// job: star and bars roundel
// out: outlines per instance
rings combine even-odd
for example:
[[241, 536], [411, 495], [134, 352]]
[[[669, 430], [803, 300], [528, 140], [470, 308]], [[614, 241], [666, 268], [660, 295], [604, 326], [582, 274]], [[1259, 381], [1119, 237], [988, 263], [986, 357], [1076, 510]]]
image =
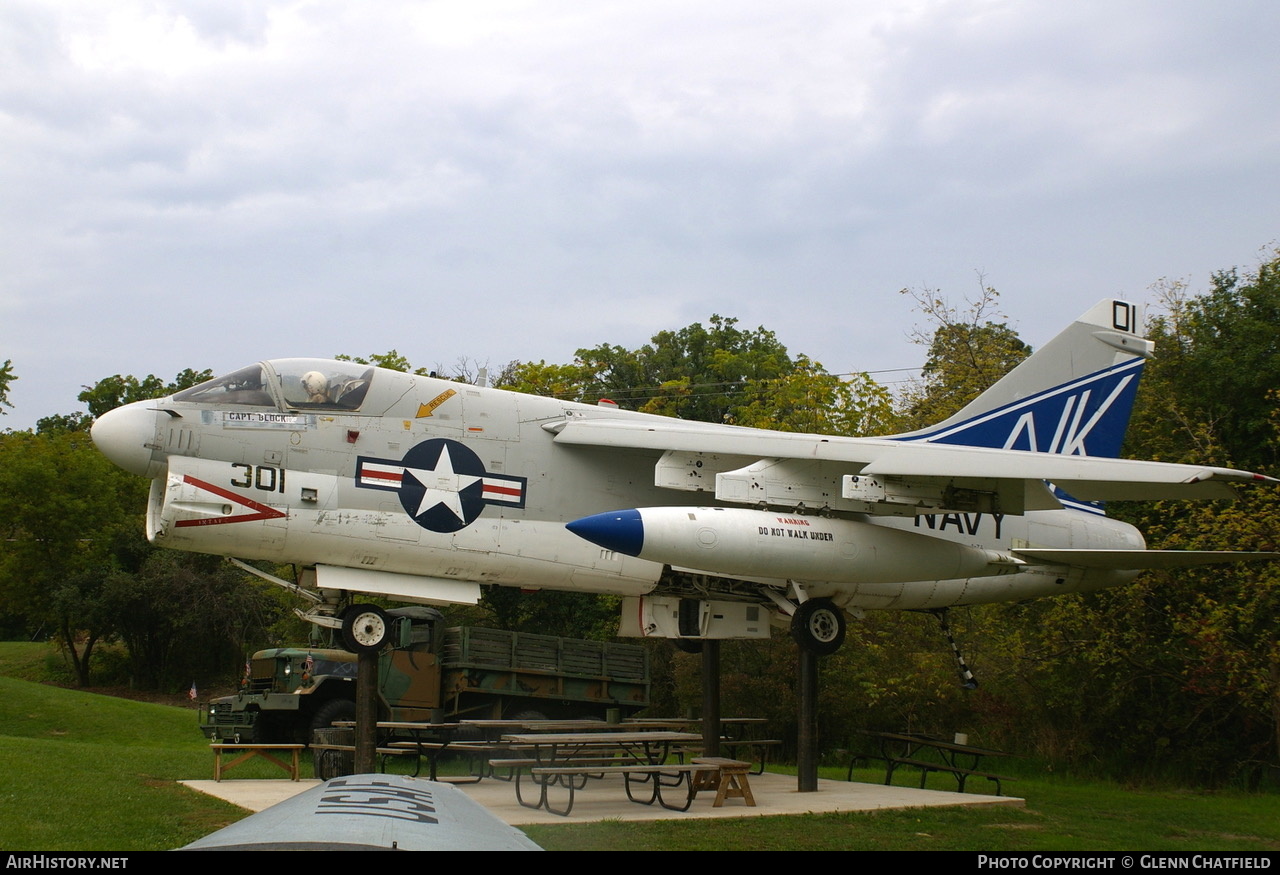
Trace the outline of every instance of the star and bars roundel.
[[461, 530], [475, 521], [487, 504], [511, 507], [524, 507], [526, 479], [487, 472], [479, 456], [460, 442], [448, 439], [431, 439], [413, 446], [400, 461], [358, 456], [355, 480], [357, 486], [396, 492], [405, 511], [419, 525], [434, 532], [449, 533]]

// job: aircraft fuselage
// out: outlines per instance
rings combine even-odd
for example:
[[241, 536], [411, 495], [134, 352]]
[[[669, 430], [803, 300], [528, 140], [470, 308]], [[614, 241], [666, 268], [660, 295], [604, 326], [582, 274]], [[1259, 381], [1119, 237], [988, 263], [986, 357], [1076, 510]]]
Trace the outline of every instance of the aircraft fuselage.
[[[823, 505], [811, 495], [784, 509], [775, 499], [755, 505], [717, 500], [713, 475], [756, 462], [750, 455], [689, 454], [664, 467], [665, 452], [656, 449], [567, 445], [555, 441], [559, 425], [602, 417], [666, 429], [680, 421], [393, 372], [311, 360], [282, 360], [262, 365], [261, 377], [120, 408], [99, 419], [93, 437], [119, 465], [153, 478], [147, 513], [147, 536], [158, 545], [200, 552], [449, 581], [639, 595], [661, 586], [665, 567], [785, 590], [792, 581], [849, 609], [939, 608], [1101, 588], [1131, 578], [1134, 572], [1021, 564], [1008, 551], [1018, 546], [1142, 550], [1142, 537], [1130, 526], [1084, 511], [1061, 509], [1005, 514], [989, 511], [880, 515], [852, 511], [836, 497]], [[639, 556], [604, 548], [565, 529], [574, 520], [625, 508], [646, 508], [646, 546]], [[302, 402], [290, 384], [318, 371], [337, 373], [359, 389], [358, 409], [345, 409], [332, 399]], [[820, 470], [810, 479], [820, 493], [828, 476]], [[686, 469], [694, 485], [671, 484]], [[720, 426], [737, 440], [749, 430]]]

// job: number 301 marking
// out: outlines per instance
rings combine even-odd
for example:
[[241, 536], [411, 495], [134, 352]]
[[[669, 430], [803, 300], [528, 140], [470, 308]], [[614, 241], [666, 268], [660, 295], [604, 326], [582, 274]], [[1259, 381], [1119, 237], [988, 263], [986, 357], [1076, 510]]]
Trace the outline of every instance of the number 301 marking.
[[253, 466], [243, 463], [233, 463], [231, 467], [244, 470], [243, 480], [234, 478], [229, 482], [233, 486], [246, 489], [251, 487], [264, 491], [284, 493], [285, 489], [285, 471], [271, 466]]

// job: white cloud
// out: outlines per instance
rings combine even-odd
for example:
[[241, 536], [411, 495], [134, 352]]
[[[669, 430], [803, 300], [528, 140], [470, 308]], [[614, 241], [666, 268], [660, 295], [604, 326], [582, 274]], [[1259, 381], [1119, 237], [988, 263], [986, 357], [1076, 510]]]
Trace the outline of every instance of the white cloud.
[[171, 373], [189, 365], [231, 368], [258, 356], [400, 349], [421, 360], [449, 362], [458, 357], [567, 359], [575, 348], [607, 341], [630, 344], [718, 311], [776, 329], [783, 341], [839, 370], [915, 363], [919, 353], [901, 340], [911, 316], [895, 289], [925, 283], [963, 294], [984, 268], [1034, 342], [1105, 294], [1136, 294], [1155, 277], [1230, 266], [1276, 235], [1268, 193], [1276, 180], [1276, 63], [1267, 39], [1280, 13], [1260, 1], [1205, 9], [1193, 2], [1122, 4], [944, 0], [903, 3], [598, 3], [292, 2], [123, 0], [109, 5], [18, 0], [0, 8], [0, 50], [14, 60], [0, 84], [0, 233], [0, 360], [13, 357], [20, 376], [7, 426], [74, 408], [75, 386], [115, 371]]

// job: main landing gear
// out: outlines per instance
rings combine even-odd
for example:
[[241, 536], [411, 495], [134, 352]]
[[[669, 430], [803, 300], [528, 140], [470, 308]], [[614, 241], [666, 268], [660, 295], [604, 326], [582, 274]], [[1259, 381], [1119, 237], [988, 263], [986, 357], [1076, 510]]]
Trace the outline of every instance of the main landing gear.
[[342, 616], [342, 636], [348, 650], [357, 653], [376, 652], [386, 644], [390, 635], [391, 624], [387, 615], [381, 608], [370, 604], [359, 604], [348, 607]]
[[846, 621], [842, 610], [829, 599], [823, 598], [815, 598], [804, 602], [796, 608], [791, 621], [791, 636], [802, 649], [818, 655], [829, 655], [835, 653], [843, 643], [846, 633]]

